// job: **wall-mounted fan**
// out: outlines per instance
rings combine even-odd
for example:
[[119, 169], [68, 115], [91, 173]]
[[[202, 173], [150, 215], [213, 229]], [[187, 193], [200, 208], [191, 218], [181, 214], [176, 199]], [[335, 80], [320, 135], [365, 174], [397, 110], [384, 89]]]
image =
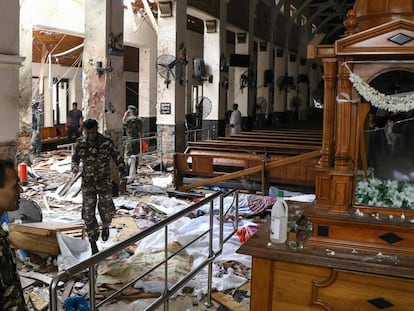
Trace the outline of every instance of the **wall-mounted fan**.
[[299, 97], [297, 96], [295, 96], [290, 99], [289, 105], [291, 109], [291, 110], [296, 111], [298, 111], [300, 106], [301, 106], [301, 101]]
[[266, 101], [265, 97], [258, 97], [256, 100], [256, 107], [257, 105], [256, 113], [260, 113], [265, 114], [267, 113], [267, 99]]
[[206, 97], [198, 97], [195, 106], [197, 115], [203, 119], [205, 119], [211, 112], [212, 108], [212, 104], [210, 99]]
[[254, 70], [248, 69], [241, 74], [240, 79], [240, 89], [242, 90], [246, 87], [254, 87], [256, 84], [256, 78]]
[[279, 76], [276, 81], [276, 85], [278, 86], [279, 90], [280, 91], [290, 89], [294, 89], [295, 87], [294, 77], [285, 75], [283, 76]]
[[171, 81], [180, 79], [183, 75], [184, 71], [184, 67], [183, 63], [179, 60], [177, 60], [174, 56], [166, 54], [161, 54], [157, 59], [156, 65], [157, 71], [161, 77], [165, 79], [164, 83], [166, 84], [167, 88]]
[[9, 220], [10, 223], [13, 223], [17, 221], [21, 221], [23, 223], [37, 222], [41, 222], [42, 220], [42, 212], [40, 207], [37, 203], [32, 200], [23, 198], [20, 198], [19, 204], [19, 208], [16, 210], [7, 212], [7, 216]]

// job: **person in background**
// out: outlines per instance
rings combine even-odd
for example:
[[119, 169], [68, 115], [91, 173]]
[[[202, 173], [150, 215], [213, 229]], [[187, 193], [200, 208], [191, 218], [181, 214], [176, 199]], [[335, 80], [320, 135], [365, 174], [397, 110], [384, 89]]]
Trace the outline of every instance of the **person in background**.
[[36, 101], [32, 105], [32, 137], [31, 139], [32, 151], [36, 156], [40, 156], [41, 154], [42, 146], [40, 134], [41, 124], [41, 115], [40, 106], [39, 108], [40, 103]]
[[133, 105], [128, 105], [128, 108], [124, 115], [122, 119], [124, 129], [127, 137], [126, 139], [125, 154], [124, 156], [127, 160], [129, 166], [130, 164], [130, 155], [136, 155], [140, 153], [140, 142], [139, 138], [143, 137], [142, 136], [142, 128], [143, 124], [141, 119], [139, 118], [137, 108]]
[[[83, 116], [81, 111], [77, 109], [78, 105], [77, 102], [73, 102], [72, 105], [72, 110], [68, 112], [67, 123], [67, 133], [69, 142], [74, 142], [76, 138], [80, 137], [81, 133], [82, 133], [83, 121]], [[75, 135], [75, 139], [72, 139], [73, 135]]]
[[80, 161], [83, 165], [82, 170], [82, 181], [81, 185], [83, 202], [82, 205], [82, 219], [84, 220], [93, 255], [99, 251], [96, 242], [99, 238], [100, 233], [98, 222], [96, 218], [96, 208], [99, 199], [98, 210], [99, 214], [102, 220], [102, 230], [101, 237], [104, 242], [109, 239], [109, 227], [116, 210], [112, 198], [112, 182], [110, 168], [111, 158], [117, 166], [121, 180], [119, 190], [120, 194], [125, 193], [127, 172], [123, 157], [115, 148], [111, 138], [98, 132], [98, 122], [94, 119], [88, 119], [83, 122], [83, 127], [84, 135], [77, 139], [74, 146], [74, 153], [72, 157], [72, 173], [77, 174], [80, 170]]
[[[10, 246], [7, 236], [7, 232], [0, 227], [0, 302], [1, 310], [9, 310], [28, 311], [25, 301], [22, 288], [15, 261], [15, 257]], [[15, 165], [13, 161], [8, 159], [0, 159], [0, 215], [8, 211], [13, 211], [18, 209], [20, 196], [22, 189], [19, 185], [19, 180], [15, 169]]]
[[232, 135], [239, 134], [241, 131], [241, 113], [238, 109], [238, 104], [235, 103], [233, 106], [233, 112], [231, 113], [230, 120], [230, 135]]

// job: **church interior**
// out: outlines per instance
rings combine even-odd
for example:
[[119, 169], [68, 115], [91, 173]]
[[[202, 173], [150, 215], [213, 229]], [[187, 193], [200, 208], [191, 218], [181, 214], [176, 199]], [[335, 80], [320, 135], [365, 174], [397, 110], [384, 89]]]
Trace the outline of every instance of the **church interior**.
[[[0, 105], [1, 109], [0, 158], [13, 158], [18, 166], [27, 163], [30, 174], [28, 192], [41, 203], [43, 213], [54, 218], [45, 195], [36, 194], [37, 168], [44, 171], [47, 159], [58, 159], [55, 167], [68, 165], [59, 153], [70, 156], [73, 145], [67, 135], [68, 112], [75, 101], [84, 117], [97, 120], [99, 132], [110, 137], [119, 150], [125, 150], [125, 134], [121, 118], [130, 105], [136, 107], [143, 126], [139, 154], [129, 157], [129, 194], [120, 205], [124, 208], [132, 197], [142, 200], [144, 178], [171, 178], [167, 196], [192, 202], [170, 211], [162, 198], [145, 196], [145, 202], [134, 201], [128, 216], [118, 220], [112, 230], [132, 224], [140, 229], [105, 247], [97, 254], [71, 262], [62, 255], [62, 233], [77, 231], [81, 246], [85, 234], [81, 225], [45, 224], [9, 224], [10, 237], [18, 258], [21, 250], [47, 249], [48, 256], [60, 256], [64, 267], [42, 284], [47, 293], [43, 305], [30, 301], [30, 310], [62, 310], [63, 298], [86, 297], [90, 310], [113, 310], [110, 301], [133, 287], [141, 289], [139, 299], [154, 298], [147, 307], [132, 305], [136, 292], [132, 296], [130, 309], [167, 310], [171, 298], [171, 310], [332, 310], [336, 311], [411, 310], [414, 303], [414, 237], [414, 145], [409, 137], [414, 130], [414, 2], [397, 0], [140, 0], [133, 1], [106, 0], [23, 0], [1, 4], [0, 77]], [[286, 203], [286, 240], [275, 244], [269, 237], [274, 233], [272, 207], [280, 190], [284, 190]], [[57, 188], [59, 206], [80, 206], [75, 197], [81, 190], [69, 172], [58, 171], [50, 180], [72, 179]], [[178, 304], [176, 293], [192, 286], [197, 289], [191, 305]], [[39, 113], [41, 155], [33, 151], [34, 113]], [[74, 275], [84, 275], [87, 292], [74, 291]], [[220, 296], [224, 276], [238, 286]], [[235, 295], [243, 292], [248, 301], [245, 305], [236, 304]], [[154, 279], [158, 281], [156, 294], [145, 296]], [[96, 291], [104, 284], [112, 284], [111, 295]], [[165, 260], [146, 271], [142, 268], [157, 259]], [[235, 131], [234, 110], [241, 130]], [[64, 201], [73, 193], [72, 201]]]

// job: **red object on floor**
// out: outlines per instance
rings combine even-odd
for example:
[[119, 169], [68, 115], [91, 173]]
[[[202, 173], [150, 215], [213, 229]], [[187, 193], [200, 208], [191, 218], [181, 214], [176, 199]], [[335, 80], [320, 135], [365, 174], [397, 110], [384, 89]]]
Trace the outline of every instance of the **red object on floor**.
[[18, 166], [18, 176], [20, 180], [20, 183], [24, 185], [27, 184], [28, 179], [27, 178], [27, 164], [25, 163], [19, 163]]
[[141, 145], [142, 143], [141, 149], [142, 153], [146, 153], [148, 150], [148, 143], [144, 140], [142, 140]]

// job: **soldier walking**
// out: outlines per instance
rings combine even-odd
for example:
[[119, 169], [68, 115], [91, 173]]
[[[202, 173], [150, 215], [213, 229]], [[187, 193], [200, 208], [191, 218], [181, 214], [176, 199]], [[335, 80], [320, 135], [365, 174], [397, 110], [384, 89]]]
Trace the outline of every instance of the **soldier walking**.
[[98, 211], [102, 221], [102, 230], [101, 237], [104, 242], [109, 239], [109, 227], [115, 212], [115, 207], [112, 198], [112, 183], [110, 171], [110, 163], [112, 158], [118, 168], [121, 179], [119, 193], [124, 194], [126, 189], [126, 169], [123, 157], [115, 148], [111, 138], [98, 132], [98, 124], [96, 120], [92, 119], [88, 119], [83, 122], [83, 127], [84, 135], [77, 139], [74, 146], [74, 153], [72, 157], [72, 173], [77, 174], [80, 170], [80, 161], [83, 165], [82, 170], [82, 184], [81, 184], [83, 203], [82, 204], [82, 218], [84, 221], [91, 246], [93, 255], [99, 251], [96, 242], [100, 237], [99, 226], [96, 217], [96, 207], [98, 201]]
[[32, 136], [31, 141], [32, 149], [33, 153], [37, 156], [40, 156], [41, 154], [42, 145], [41, 140], [40, 134], [41, 124], [41, 115], [40, 106], [39, 108], [40, 103], [36, 101], [32, 105]]
[[127, 161], [129, 167], [131, 165], [131, 161], [130, 156], [136, 155], [140, 153], [140, 140], [138, 139], [142, 137], [142, 120], [139, 118], [137, 108], [133, 105], [128, 105], [128, 109], [124, 114], [122, 121], [123, 121], [123, 126], [125, 130], [127, 136], [125, 150], [125, 154], [124, 156]]

